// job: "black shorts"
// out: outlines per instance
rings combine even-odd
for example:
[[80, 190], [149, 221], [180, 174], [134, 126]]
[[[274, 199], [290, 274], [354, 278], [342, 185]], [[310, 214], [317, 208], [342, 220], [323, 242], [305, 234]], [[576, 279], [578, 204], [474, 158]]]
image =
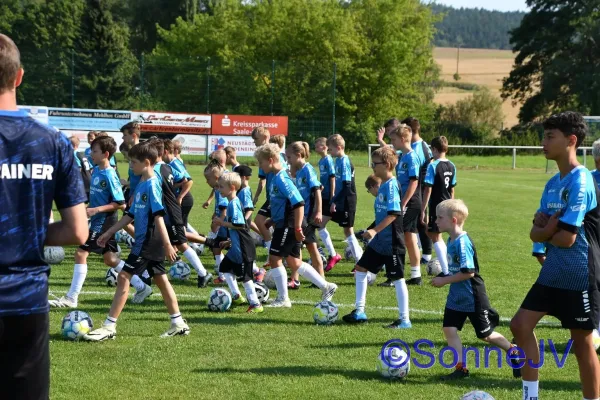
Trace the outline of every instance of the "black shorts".
[[330, 209], [331, 204], [329, 199], [322, 198], [322, 215], [328, 217], [332, 217], [332, 215]]
[[378, 274], [385, 264], [386, 270], [386, 276], [392, 280], [396, 280], [404, 278], [404, 260], [405, 254], [398, 252], [397, 254], [387, 255], [381, 254], [370, 246], [367, 246], [367, 248], [358, 262], [356, 264], [374, 274]]
[[148, 273], [151, 277], [160, 275], [164, 275], [166, 272], [164, 265], [162, 261], [154, 261], [146, 259], [142, 257], [130, 254], [125, 262], [122, 270], [132, 275], [137, 275], [141, 276], [144, 271], [148, 271]]
[[315, 225], [311, 224], [309, 224], [305, 227], [303, 227], [303, 233], [305, 237], [304, 244], [308, 244], [317, 243], [317, 238], [316, 231], [319, 227]]
[[440, 233], [439, 231], [439, 227], [437, 226], [436, 221], [437, 217], [435, 208], [430, 208], [429, 211], [428, 228], [428, 232], [436, 233]]
[[18, 316], [0, 316], [0, 399], [38, 400], [49, 399], [50, 374], [49, 339], [49, 313]]
[[223, 236], [216, 236], [218, 237], [214, 238], [214, 244], [212, 248], [213, 249], [221, 249], [220, 244], [228, 240], [228, 238]]
[[90, 230], [89, 235], [87, 241], [83, 245], [79, 246], [79, 248], [90, 253], [100, 254], [102, 255], [108, 252], [118, 253], [118, 249], [116, 240], [114, 235], [108, 240], [106, 246], [103, 248], [97, 244], [97, 240], [108, 228], [101, 232], [97, 232]]
[[270, 204], [270, 200], [267, 200], [258, 211], [258, 215], [265, 216], [263, 217], [270, 218], [271, 216], [271, 211]]
[[188, 242], [186, 235], [186, 230], [184, 225], [167, 225], [166, 227], [168, 232], [170, 243], [175, 246], [183, 244]]
[[403, 231], [406, 233], [418, 233], [418, 225], [420, 217], [420, 209], [407, 208], [403, 216]]
[[332, 220], [337, 223], [341, 227], [352, 227], [354, 226], [356, 210], [356, 204], [353, 202], [348, 202], [346, 198], [344, 205], [343, 211], [341, 211], [336, 208], [336, 212], [332, 214]]
[[301, 249], [302, 243], [296, 240], [295, 233], [293, 228], [275, 228], [272, 238], [270, 250], [269, 254], [275, 256], [284, 258], [290, 256], [300, 259], [301, 257]]
[[573, 329], [592, 330], [597, 328], [598, 324], [598, 290], [592, 291], [594, 292], [569, 290], [550, 287], [535, 283], [526, 296], [521, 306], [524, 309], [539, 312], [544, 312], [559, 319], [563, 328], [568, 329]]
[[236, 263], [229, 258], [230, 257], [225, 256], [219, 267], [219, 273], [227, 273], [234, 274], [238, 278], [243, 280], [243, 282], [247, 282], [253, 280], [253, 271], [252, 273], [253, 263], [251, 262]]
[[461, 331], [467, 318], [468, 317], [475, 331], [477, 338], [483, 339], [489, 336], [494, 332], [494, 328], [499, 325], [499, 314], [493, 308], [472, 312], [464, 312], [453, 310], [447, 307], [444, 309], [443, 327], [452, 327], [457, 328], [458, 331]]

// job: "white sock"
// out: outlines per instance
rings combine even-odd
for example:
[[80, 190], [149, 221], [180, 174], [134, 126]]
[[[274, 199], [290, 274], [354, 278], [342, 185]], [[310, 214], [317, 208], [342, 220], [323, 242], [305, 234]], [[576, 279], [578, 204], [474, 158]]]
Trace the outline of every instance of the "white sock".
[[288, 297], [287, 276], [287, 272], [284, 266], [280, 266], [272, 269], [271, 275], [276, 285], [276, 289], [278, 293], [277, 298], [282, 299], [287, 299]]
[[184, 322], [182, 317], [180, 313], [176, 313], [178, 314], [171, 314], [170, 316], [171, 320], [171, 324], [179, 324]]
[[121, 271], [125, 264], [125, 261], [121, 260], [120, 260], [119, 264], [113, 268], [117, 273], [121, 272]]
[[118, 318], [112, 318], [114, 317], [107, 316], [103, 325], [108, 327], [112, 327], [116, 325], [117, 319]]
[[243, 284], [247, 297], [247, 299], [250, 305], [260, 305], [255, 289], [254, 283], [252, 280], [245, 282], [243, 282]]
[[220, 265], [224, 258], [224, 255], [222, 254], [218, 254], [214, 256], [215, 258], [215, 270], [218, 274], [219, 272]]
[[212, 231], [210, 231], [207, 236], [207, 238], [212, 239], [216, 238], [217, 237], [217, 233]]
[[188, 223], [186, 227], [187, 231], [194, 233], [199, 233], [191, 226], [192, 225]]
[[409, 321], [409, 304], [408, 289], [406, 284], [405, 279], [400, 279], [393, 282], [395, 287], [398, 307], [399, 313], [399, 319], [403, 321]]
[[432, 256], [431, 254], [422, 254], [422, 258], [426, 261], [429, 262], [431, 260]]
[[347, 237], [347, 241], [353, 255], [357, 263], [360, 260], [363, 254], [363, 251], [357, 239], [354, 235], [351, 235]]
[[239, 290], [236, 278], [233, 274], [227, 273], [225, 273], [224, 275], [228, 286], [233, 296], [234, 297], [241, 294]]
[[133, 275], [131, 279], [131, 283], [132, 285], [136, 290], [138, 292], [145, 290], [146, 286], [146, 285], [139, 276], [135, 275]]
[[270, 250], [271, 244], [272, 241], [270, 239], [269, 241], [265, 241], [265, 246], [268, 252]]
[[253, 265], [252, 270], [253, 274], [258, 273], [259, 271], [259, 269], [256, 263], [257, 262], [253, 262]]
[[70, 288], [67, 294], [68, 299], [77, 300], [78, 296], [82, 289], [87, 273], [88, 268], [87, 264], [74, 264], [74, 271]]
[[420, 265], [416, 266], [411, 266], [411, 278], [417, 278], [421, 277], [421, 272]]
[[583, 400], [600, 400], [599, 398], [592, 399], [588, 399], [584, 398]]
[[323, 228], [324, 229], [318, 229], [319, 235], [329, 254], [329, 256], [333, 257], [333, 256], [337, 255], [330, 235], [327, 229]]
[[356, 293], [356, 300], [355, 307], [358, 312], [364, 312], [366, 303], [366, 295], [368, 283], [367, 282], [367, 273], [363, 272], [355, 271]]
[[[442, 240], [439, 241], [434, 243], [434, 247], [438, 260], [440, 263], [442, 271], [444, 274], [448, 274], [447, 248], [446, 243]], [[424, 254], [423, 257], [425, 256]]]
[[323, 289], [327, 284], [324, 278], [311, 266], [304, 262], [303, 261], [298, 270], [298, 274], [302, 276], [314, 284], [320, 289]]
[[142, 277], [147, 279], [151, 277], [150, 276], [147, 270], [144, 270], [143, 274], [142, 272]]
[[527, 381], [523, 380], [522, 382], [523, 386], [523, 400], [537, 400], [538, 398], [539, 381]]
[[198, 275], [198, 276], [202, 277], [206, 276], [207, 272], [198, 256], [195, 251], [191, 248], [188, 248], [183, 254], [188, 260], [196, 271]]

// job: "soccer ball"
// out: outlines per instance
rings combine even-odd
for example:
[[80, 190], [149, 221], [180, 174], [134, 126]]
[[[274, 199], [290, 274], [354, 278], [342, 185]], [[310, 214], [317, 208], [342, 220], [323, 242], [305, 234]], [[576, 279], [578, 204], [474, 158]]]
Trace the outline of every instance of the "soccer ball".
[[600, 349], [600, 335], [597, 329], [594, 329], [593, 331], [592, 338], [595, 349], [598, 350], [599, 347]]
[[191, 270], [189, 266], [185, 262], [181, 261], [178, 261], [173, 264], [169, 270], [169, 274], [171, 278], [181, 280], [187, 280], [191, 274]]
[[428, 275], [432, 276], [436, 276], [442, 272], [441, 265], [438, 259], [436, 258], [432, 258], [428, 263], [426, 268], [427, 270]]
[[107, 284], [107, 286], [112, 287], [116, 287], [117, 285], [117, 280], [118, 274], [114, 268], [109, 268], [106, 272], [105, 276], [105, 280]]
[[[323, 248], [319, 247], [318, 250], [319, 254], [320, 254], [323, 265], [326, 265], [327, 263], [327, 258], [326, 256]], [[308, 264], [312, 266], [312, 258], [309, 258], [307, 262]]]
[[260, 303], [266, 303], [269, 298], [270, 293], [269, 289], [264, 283], [260, 282], [255, 282], [254, 285], [257, 296]]
[[324, 301], [316, 304], [313, 310], [313, 319], [317, 325], [329, 325], [334, 324], [338, 317], [338, 308], [335, 304], [330, 301]]
[[381, 376], [387, 379], [402, 379], [410, 372], [410, 361], [405, 351], [397, 347], [391, 347], [379, 352], [377, 360], [377, 370]]
[[377, 275], [370, 272], [368, 272], [367, 275], [367, 282], [369, 286], [371, 286], [375, 283], [377, 276]]
[[462, 400], [494, 400], [494, 398], [489, 394], [483, 391], [476, 390], [468, 393], [464, 395], [461, 399]]
[[93, 322], [90, 316], [86, 312], [75, 310], [77, 311], [72, 311], [64, 317], [62, 323], [61, 328], [61, 332], [63, 337], [69, 340], [77, 340], [81, 338], [86, 334], [92, 330], [93, 326]]
[[232, 302], [232, 298], [230, 294], [227, 290], [220, 288], [214, 288], [211, 292], [209, 296], [208, 305], [209, 310], [214, 311], [220, 312], [224, 312], [228, 310], [231, 306]]
[[49, 264], [60, 264], [64, 260], [65, 256], [64, 249], [58, 246], [49, 246], [44, 248], [44, 260]]
[[344, 253], [344, 254], [346, 261], [355, 261], [353, 254], [351, 250], [350, 246], [346, 246]]
[[263, 279], [263, 283], [270, 289], [276, 289], [276, 286], [275, 281], [273, 278], [273, 269], [271, 269], [266, 272], [264, 277]]

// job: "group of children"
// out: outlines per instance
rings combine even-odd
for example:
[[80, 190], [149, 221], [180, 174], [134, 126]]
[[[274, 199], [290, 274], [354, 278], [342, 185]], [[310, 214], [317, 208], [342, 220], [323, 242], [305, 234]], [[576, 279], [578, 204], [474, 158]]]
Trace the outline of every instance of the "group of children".
[[[105, 262], [119, 272], [117, 288], [109, 314], [102, 327], [85, 336], [86, 340], [98, 341], [116, 337], [116, 321], [126, 302], [130, 282], [137, 290], [133, 302], [141, 302], [153, 291], [140, 277], [146, 270], [159, 288], [171, 317], [171, 327], [163, 336], [188, 335], [190, 330], [179, 312], [176, 296], [165, 274], [164, 259], [177, 260], [177, 249], [188, 259], [198, 273], [198, 287], [205, 287], [211, 278], [188, 241], [210, 247], [215, 255], [217, 277], [213, 283], [227, 283], [235, 304], [249, 304], [248, 313], [263, 312], [253, 281], [262, 279], [265, 270], [257, 267], [252, 229], [262, 236], [269, 253], [268, 263], [278, 294], [271, 307], [292, 307], [287, 290], [297, 288], [300, 275], [322, 290], [322, 300], [331, 300], [338, 287], [323, 277], [340, 260], [325, 224], [331, 219], [341, 227], [355, 262], [356, 308], [342, 319], [351, 324], [366, 322], [365, 305], [369, 274], [378, 274], [385, 266], [387, 285], [395, 287], [399, 316], [388, 328], [410, 329], [408, 285], [421, 285], [419, 241], [424, 254], [427, 246], [418, 235], [420, 226], [425, 226], [443, 271], [430, 281], [434, 287], [450, 286], [443, 318], [443, 334], [459, 356], [456, 369], [443, 379], [459, 379], [467, 376], [459, 333], [468, 317], [479, 338], [509, 352], [513, 365], [518, 364], [517, 349], [503, 336], [493, 330], [499, 323], [499, 314], [491, 307], [480, 271], [475, 246], [463, 228], [469, 213], [464, 201], [453, 199], [457, 168], [445, 157], [449, 144], [444, 136], [433, 138], [431, 148], [420, 139], [417, 119], [403, 121], [391, 120], [377, 134], [382, 146], [372, 153], [372, 173], [364, 184], [374, 198], [374, 222], [359, 235], [368, 242], [364, 254], [354, 230], [357, 201], [354, 168], [345, 152], [345, 140], [340, 134], [316, 140], [315, 151], [320, 155], [319, 176], [308, 161], [311, 152], [306, 142], [294, 142], [285, 147], [264, 128], [253, 129], [260, 183], [253, 198], [249, 185], [252, 169], [238, 163], [233, 148], [215, 152], [203, 175], [213, 192], [203, 206], [207, 208], [214, 197], [215, 205], [209, 237], [200, 236], [187, 222], [193, 202], [190, 177], [170, 140], [152, 139], [139, 144], [139, 129], [135, 125], [123, 127], [125, 147], [121, 149], [130, 161], [129, 198], [124, 197], [117, 174], [109, 162], [117, 148], [111, 137], [98, 137], [91, 144], [90, 159], [94, 167], [91, 177], [89, 201], [90, 233], [88, 242], [77, 250], [72, 287], [59, 305], [75, 307], [87, 271], [86, 258], [90, 251], [103, 254]], [[585, 399], [597, 399], [598, 361], [591, 343], [591, 330], [595, 328], [598, 296], [597, 285], [588, 284], [588, 267], [594, 270], [600, 243], [596, 189], [592, 175], [577, 163], [575, 152], [586, 132], [574, 112], [551, 117], [545, 124], [544, 148], [548, 159], [556, 160], [561, 172], [547, 184], [531, 233], [531, 239], [544, 249], [540, 276], [510, 325], [518, 344], [532, 361], [539, 359], [532, 329], [545, 314], [557, 316], [571, 332], [582, 376]], [[116, 257], [115, 233], [124, 228], [135, 234], [135, 244], [125, 262]], [[523, 371], [525, 400], [537, 399], [537, 372], [527, 365], [513, 370], [517, 378]], [[330, 256], [323, 266], [317, 242], [317, 231]], [[252, 213], [263, 190], [267, 197], [253, 222]], [[411, 265], [411, 279], [404, 280], [405, 254]], [[302, 261], [302, 246], [309, 251], [312, 266]], [[237, 277], [242, 278], [247, 300], [238, 289]], [[122, 220], [116, 221], [117, 211], [127, 208]], [[442, 239], [441, 232], [450, 235], [446, 246]], [[289, 283], [283, 261], [292, 272]], [[385, 135], [389, 136], [393, 149], [383, 141]]]

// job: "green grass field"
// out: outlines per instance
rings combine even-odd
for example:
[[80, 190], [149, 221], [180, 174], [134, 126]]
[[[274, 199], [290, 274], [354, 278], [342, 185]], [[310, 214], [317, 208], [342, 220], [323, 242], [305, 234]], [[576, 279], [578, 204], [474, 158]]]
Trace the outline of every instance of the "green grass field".
[[[309, 288], [304, 280], [300, 291], [290, 291], [293, 309], [266, 309], [264, 314], [247, 315], [243, 307], [224, 313], [212, 313], [207, 310], [206, 301], [210, 288], [196, 289], [195, 273], [189, 282], [174, 282], [181, 310], [191, 327], [191, 336], [164, 340], [157, 337], [169, 327], [169, 317], [159, 295], [155, 294], [142, 305], [127, 304], [118, 322], [118, 338], [104, 343], [70, 342], [62, 339], [59, 330], [65, 310], [51, 310], [51, 397], [56, 400], [83, 397], [90, 399], [162, 399], [329, 398], [362, 399], [370, 398], [459, 399], [465, 393], [476, 389], [485, 390], [499, 400], [521, 399], [521, 381], [514, 379], [508, 365], [498, 369], [492, 355], [492, 369], [474, 368], [472, 351], [468, 360], [472, 376], [466, 380], [445, 384], [438, 381], [440, 375], [450, 372], [437, 364], [428, 370], [414, 368], [403, 382], [391, 382], [381, 379], [375, 369], [376, 359], [383, 343], [395, 337], [409, 343], [427, 338], [436, 344], [435, 355], [445, 344], [442, 333], [442, 313], [448, 288], [434, 289], [426, 277], [423, 287], [409, 287], [412, 329], [393, 331], [382, 327], [397, 318], [394, 288], [370, 287], [366, 298], [369, 323], [361, 326], [347, 326], [340, 320], [332, 327], [319, 327], [312, 323], [312, 305], [320, 299], [320, 290]], [[532, 256], [528, 232], [545, 182], [550, 176], [544, 173], [545, 161], [542, 156], [526, 169], [510, 170], [510, 157], [498, 160], [487, 159], [488, 164], [509, 162], [475, 170], [485, 159], [473, 164], [467, 157], [457, 157], [458, 175], [457, 197], [464, 199], [471, 211], [466, 227], [477, 247], [481, 270], [492, 304], [504, 320], [496, 330], [510, 338], [508, 323], [536, 278], [540, 267]], [[569, 354], [564, 368], [558, 369], [552, 355], [547, 349], [541, 375], [541, 395], [543, 399], [562, 399], [581, 398], [575, 355]], [[90, 313], [97, 327], [106, 316], [114, 291], [103, 282], [106, 269], [99, 256], [90, 256], [87, 282], [79, 299], [79, 309]], [[327, 276], [340, 287], [333, 301], [339, 306], [341, 316], [353, 310], [354, 288], [351, 263], [343, 261]], [[208, 230], [211, 212], [200, 208], [209, 191], [202, 178], [202, 166], [190, 166], [190, 172], [196, 179], [193, 189], [196, 204], [190, 220], [201, 233]], [[359, 205], [356, 228], [365, 228], [373, 219], [372, 198], [364, 188], [363, 182], [369, 172], [364, 156], [356, 158]], [[57, 295], [64, 295], [70, 285], [74, 250], [69, 248], [64, 262], [52, 268], [50, 290]], [[538, 338], [552, 339], [562, 353], [568, 338], [568, 332], [559, 328], [552, 318], [537, 330]], [[483, 361], [483, 342], [477, 341], [471, 325], [467, 323], [461, 336], [465, 345], [479, 347]], [[339, 253], [344, 251], [341, 228], [331, 224], [329, 228]], [[214, 266], [213, 259], [205, 255], [201, 260], [210, 271]], [[261, 248], [258, 260], [265, 261], [266, 253]], [[428, 358], [413, 354], [422, 363]]]

